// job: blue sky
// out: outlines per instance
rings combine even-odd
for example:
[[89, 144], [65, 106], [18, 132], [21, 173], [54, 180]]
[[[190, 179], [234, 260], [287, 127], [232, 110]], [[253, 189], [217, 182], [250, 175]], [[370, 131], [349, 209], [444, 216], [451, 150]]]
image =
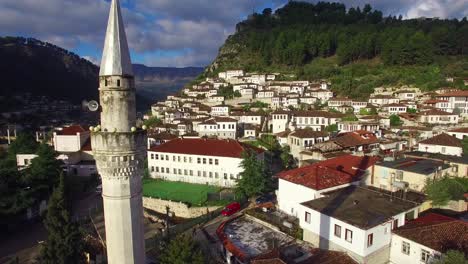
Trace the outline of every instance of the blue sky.
[[[204, 66], [210, 63], [215, 57], [219, 48], [228, 36], [234, 32], [236, 23], [243, 19], [254, 10], [260, 12], [266, 7], [277, 8], [285, 4], [287, 0], [121, 0], [129, 45], [134, 63], [141, 63], [151, 66]], [[0, 35], [35, 37], [68, 49], [96, 63], [100, 60], [109, 8], [109, 0], [0, 0]], [[336, 0], [350, 6], [361, 6], [367, 3], [389, 15], [402, 15], [407, 18], [420, 17], [462, 18], [468, 15], [468, 0]], [[312, 2], [317, 2], [317, 0], [306, 0]]]

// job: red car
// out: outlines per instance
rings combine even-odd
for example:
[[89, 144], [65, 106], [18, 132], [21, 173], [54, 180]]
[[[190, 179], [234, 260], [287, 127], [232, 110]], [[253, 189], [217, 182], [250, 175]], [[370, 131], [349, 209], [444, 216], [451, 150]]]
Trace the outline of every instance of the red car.
[[221, 214], [224, 216], [230, 216], [239, 211], [241, 207], [239, 202], [233, 202], [226, 206], [224, 210], [222, 210]]

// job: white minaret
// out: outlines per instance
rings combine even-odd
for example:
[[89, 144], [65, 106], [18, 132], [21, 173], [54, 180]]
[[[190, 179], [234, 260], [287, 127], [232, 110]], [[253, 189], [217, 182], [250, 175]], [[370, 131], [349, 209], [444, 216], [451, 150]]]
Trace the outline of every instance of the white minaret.
[[99, 88], [101, 107], [101, 123], [100, 130], [92, 132], [92, 147], [98, 170], [102, 178], [102, 193], [104, 208], [107, 253], [108, 263], [113, 264], [140, 264], [145, 263], [145, 252], [142, 199], [142, 180], [146, 141], [146, 135], [145, 131], [134, 129], [136, 117], [135, 88], [132, 67], [120, 7], [118, 0], [112, 0], [99, 77]]

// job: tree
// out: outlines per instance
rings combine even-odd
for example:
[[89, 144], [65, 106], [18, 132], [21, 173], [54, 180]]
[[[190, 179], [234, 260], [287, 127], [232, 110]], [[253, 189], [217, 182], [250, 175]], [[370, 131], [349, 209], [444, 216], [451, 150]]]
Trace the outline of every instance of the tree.
[[162, 124], [162, 123], [161, 119], [160, 119], [156, 117], [151, 117], [148, 119], [143, 121], [143, 124], [149, 128], [155, 127], [156, 126]]
[[55, 189], [49, 201], [48, 210], [44, 223], [48, 233], [47, 241], [42, 249], [40, 259], [40, 263], [52, 264], [75, 263], [85, 263], [84, 252], [84, 244], [81, 232], [77, 224], [72, 221], [69, 202], [66, 196], [65, 180], [63, 175], [61, 175], [59, 184]]
[[465, 257], [464, 253], [459, 251], [453, 250], [448, 250], [441, 259], [441, 260], [435, 262], [434, 264], [468, 264], [468, 260]]
[[39, 147], [36, 153], [39, 156], [32, 160], [29, 169], [28, 181], [32, 184], [44, 184], [48, 185], [50, 190], [58, 183], [60, 174], [62, 171], [61, 166], [61, 162], [56, 159], [56, 153], [48, 144], [43, 143]]
[[433, 180], [428, 179], [427, 184], [426, 182], [425, 192], [430, 200], [432, 200], [433, 205], [438, 206], [442, 206], [447, 204], [451, 200], [458, 200], [463, 199], [463, 194], [468, 191], [468, 180], [460, 178], [461, 179], [445, 177], [444, 178]]
[[281, 148], [280, 160], [281, 159], [283, 167], [286, 169], [290, 169], [293, 162], [293, 157], [290, 153], [290, 147], [286, 145]]
[[463, 148], [463, 152], [464, 154], [468, 154], [468, 138], [463, 138], [462, 143], [461, 141]]
[[394, 115], [391, 115], [389, 119], [390, 119], [390, 125], [393, 126], [399, 126], [403, 123], [398, 115], [392, 114]]
[[16, 159], [16, 155], [19, 154], [31, 154], [35, 153], [37, 149], [39, 144], [35, 141], [34, 137], [30, 134], [24, 133], [19, 133], [15, 141], [13, 141], [8, 150], [8, 157], [14, 157], [15, 161]]
[[325, 131], [330, 132], [334, 132], [338, 131], [338, 125], [336, 124], [332, 124], [330, 125], [326, 127], [325, 126]]
[[413, 108], [407, 108], [407, 113], [409, 113], [416, 114], [417, 113], [417, 109]]
[[260, 194], [266, 191], [270, 182], [270, 176], [265, 167], [264, 162], [257, 159], [257, 154], [253, 151], [245, 151], [242, 155], [243, 159], [241, 163], [243, 170], [240, 174], [240, 178], [237, 182], [236, 193], [241, 196], [246, 197], [251, 197], [255, 195]]
[[186, 235], [179, 235], [170, 241], [170, 242], [163, 250], [161, 257], [161, 264], [184, 264], [186, 263], [201, 264], [205, 263], [204, 257], [199, 247], [193, 240], [191, 236], [184, 234]]

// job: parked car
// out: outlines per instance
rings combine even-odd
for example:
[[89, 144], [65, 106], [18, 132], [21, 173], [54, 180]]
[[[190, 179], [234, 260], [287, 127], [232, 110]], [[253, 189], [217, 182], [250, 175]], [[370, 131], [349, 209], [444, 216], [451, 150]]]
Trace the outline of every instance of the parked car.
[[275, 200], [275, 196], [272, 194], [265, 194], [261, 196], [256, 199], [255, 202], [257, 205], [260, 204], [266, 203], [269, 202], [273, 202]]
[[241, 207], [239, 202], [233, 202], [226, 206], [221, 212], [222, 215], [225, 216], [230, 216], [239, 211]]

